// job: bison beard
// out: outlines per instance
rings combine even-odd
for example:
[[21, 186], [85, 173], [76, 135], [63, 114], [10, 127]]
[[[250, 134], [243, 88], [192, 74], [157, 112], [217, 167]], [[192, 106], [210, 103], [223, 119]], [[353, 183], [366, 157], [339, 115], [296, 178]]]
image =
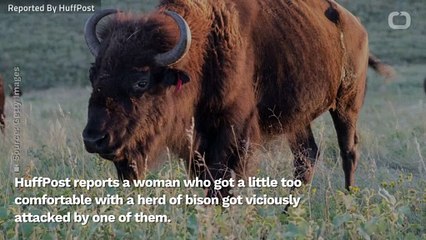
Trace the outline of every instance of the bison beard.
[[[239, 178], [251, 175], [255, 165], [251, 155], [254, 149], [272, 136], [285, 134], [288, 138], [294, 156], [295, 178], [308, 182], [312, 179], [315, 161], [318, 157], [318, 149], [313, 136], [310, 123], [325, 111], [329, 111], [333, 119], [341, 152], [347, 190], [354, 184], [354, 173], [358, 161], [356, 124], [365, 94], [366, 73], [369, 62], [367, 34], [357, 18], [333, 1], [285, 1], [265, 0], [241, 1], [221, 0], [196, 1], [184, 0], [163, 0], [155, 11], [144, 17], [120, 13], [115, 10], [102, 10], [87, 21], [84, 34], [90, 50], [97, 59], [89, 72], [93, 90], [89, 103], [88, 122], [83, 134], [86, 149], [113, 161], [117, 167], [119, 179], [135, 179], [142, 178], [146, 170], [154, 166], [159, 153], [167, 146], [181, 157], [187, 160], [190, 175], [206, 179], [230, 178], [232, 170]], [[101, 28], [98, 40], [96, 26], [100, 19], [111, 14], [116, 15]], [[209, 189], [209, 196], [228, 195], [229, 188], [218, 192]], [[383, 64], [378, 59], [370, 57], [370, 62], [376, 70]]]

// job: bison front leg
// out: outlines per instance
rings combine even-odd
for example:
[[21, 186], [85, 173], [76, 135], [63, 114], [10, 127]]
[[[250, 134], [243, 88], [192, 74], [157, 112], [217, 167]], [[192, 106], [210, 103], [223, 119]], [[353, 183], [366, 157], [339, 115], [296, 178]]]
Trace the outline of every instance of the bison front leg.
[[306, 128], [293, 134], [289, 136], [290, 147], [292, 152], [294, 156], [294, 165], [295, 169], [294, 171], [295, 179], [302, 180], [305, 184], [310, 182], [312, 179], [314, 171], [314, 167], [316, 160], [318, 157], [318, 148], [315, 141], [310, 124]]
[[138, 168], [137, 170], [136, 162], [134, 161], [130, 161], [126, 159], [124, 160], [114, 162], [115, 166], [117, 171], [118, 177], [121, 181], [126, 180], [130, 180], [130, 181], [139, 179]]
[[217, 197], [222, 198], [228, 196], [230, 189], [229, 187], [218, 190], [214, 190], [214, 182], [219, 179], [228, 180], [231, 178], [235, 163], [239, 160], [235, 150], [237, 146], [232, 146], [227, 132], [223, 130], [218, 132], [215, 134], [212, 133], [208, 135], [208, 138], [203, 140], [202, 143], [198, 149], [192, 164], [192, 170], [194, 175], [204, 180], [211, 180], [211, 187], [207, 189], [207, 197]]
[[[253, 150], [254, 143], [258, 142], [259, 136], [259, 130], [256, 119], [253, 114], [239, 126], [229, 124], [217, 129], [213, 129], [205, 134], [201, 134], [204, 138], [202, 139], [198, 149], [199, 156], [196, 158], [192, 168], [198, 177], [212, 181], [212, 185], [218, 179], [229, 180], [235, 172], [236, 177], [240, 178], [245, 176], [250, 175], [250, 171], [255, 163], [251, 159], [251, 154]], [[220, 190], [216, 190], [211, 186], [207, 191], [207, 197], [218, 197], [222, 198], [230, 195], [231, 188], [227, 187]]]

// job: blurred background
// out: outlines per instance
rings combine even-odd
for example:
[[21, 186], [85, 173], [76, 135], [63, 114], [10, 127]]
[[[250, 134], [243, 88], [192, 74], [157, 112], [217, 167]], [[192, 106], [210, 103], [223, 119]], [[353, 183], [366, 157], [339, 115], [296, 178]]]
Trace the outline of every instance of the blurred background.
[[[0, 14], [0, 74], [4, 76], [8, 84], [12, 82], [13, 66], [19, 66], [24, 79], [23, 86], [28, 92], [34, 89], [44, 89], [56, 86], [83, 86], [88, 84], [87, 77], [87, 70], [90, 63], [93, 59], [87, 50], [83, 37], [83, 28], [85, 20], [90, 16], [87, 14]], [[370, 47], [375, 54], [388, 63], [399, 65], [416, 64], [424, 64], [426, 60], [426, 23], [425, 19], [426, 9], [422, 0], [379, 0], [375, 1], [360, 0], [356, 1], [338, 1], [362, 20], [370, 35]], [[146, 12], [156, 4], [156, 0], [122, 1], [102, 1], [102, 8], [114, 7], [135, 12]], [[394, 11], [408, 11], [413, 19], [410, 29], [395, 31], [388, 26], [388, 14]]]

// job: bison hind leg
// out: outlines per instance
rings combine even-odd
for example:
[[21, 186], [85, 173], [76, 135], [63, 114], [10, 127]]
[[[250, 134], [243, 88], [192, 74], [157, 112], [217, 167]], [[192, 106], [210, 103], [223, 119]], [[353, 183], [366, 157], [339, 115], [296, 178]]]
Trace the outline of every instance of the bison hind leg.
[[330, 111], [337, 134], [341, 157], [342, 157], [342, 164], [345, 176], [345, 188], [350, 191], [350, 186], [354, 186], [354, 175], [357, 165], [359, 157], [359, 154], [357, 150], [358, 140], [358, 136], [356, 130], [356, 123], [358, 115], [357, 112], [347, 111], [343, 111], [333, 110], [335, 111]]
[[331, 115], [337, 135], [341, 158], [342, 158], [342, 165], [345, 176], [345, 188], [350, 191], [350, 186], [354, 186], [354, 177], [359, 158], [357, 147], [359, 140], [357, 132], [357, 123], [360, 111], [364, 101], [366, 86], [366, 71], [361, 72], [360, 69], [359, 77], [355, 83], [357, 85], [346, 88], [341, 87], [337, 100], [336, 109], [329, 110]]
[[307, 127], [290, 135], [289, 139], [290, 145], [291, 150], [294, 156], [294, 175], [295, 179], [302, 180], [305, 184], [310, 182], [312, 179], [314, 171], [314, 167], [316, 160], [319, 156], [318, 148], [315, 142], [312, 130], [310, 124]]

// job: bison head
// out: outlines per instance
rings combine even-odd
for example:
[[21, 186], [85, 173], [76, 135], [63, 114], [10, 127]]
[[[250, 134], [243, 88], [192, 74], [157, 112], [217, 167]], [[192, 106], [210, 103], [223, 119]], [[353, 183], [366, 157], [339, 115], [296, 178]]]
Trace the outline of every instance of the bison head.
[[[139, 17], [121, 13], [116, 10], [110, 9], [97, 12], [85, 23], [85, 37], [89, 50], [96, 58], [90, 70], [90, 79], [93, 90], [89, 101], [88, 116], [88, 122], [82, 134], [86, 150], [91, 153], [97, 153], [104, 158], [118, 162], [129, 161], [130, 166], [145, 160], [148, 156], [147, 150], [165, 137], [165, 132], [172, 130], [169, 120], [173, 105], [169, 102], [173, 101], [174, 85], [178, 88], [184, 83], [189, 81], [189, 75], [182, 69], [177, 67], [177, 63], [184, 58], [189, 49], [191, 41], [191, 33], [186, 21], [177, 13], [169, 11], [161, 11], [147, 17]], [[99, 39], [96, 29], [99, 21], [109, 15], [116, 15], [99, 31]], [[140, 171], [141, 165], [136, 167]]]

